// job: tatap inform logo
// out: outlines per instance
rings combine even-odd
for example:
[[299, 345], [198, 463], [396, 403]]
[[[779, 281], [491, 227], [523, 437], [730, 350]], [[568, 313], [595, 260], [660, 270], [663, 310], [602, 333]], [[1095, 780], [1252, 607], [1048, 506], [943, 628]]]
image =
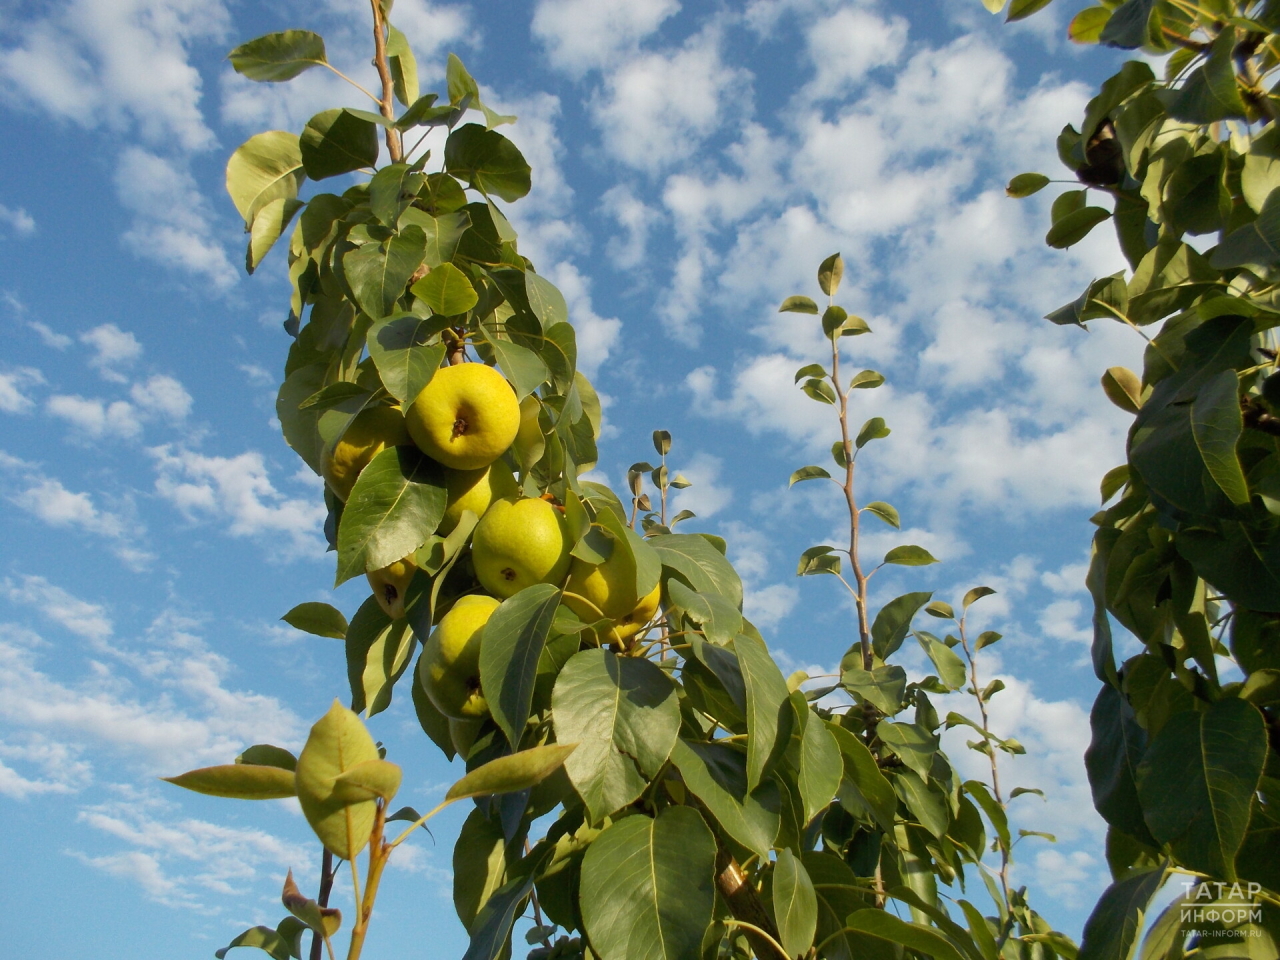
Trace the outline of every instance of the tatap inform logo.
[[1257, 898], [1261, 891], [1261, 884], [1254, 882], [1244, 884], [1209, 881], [1182, 881], [1185, 893], [1180, 910], [1180, 923], [1202, 937], [1240, 938], [1260, 935], [1258, 930], [1229, 929], [1246, 924], [1261, 924], [1262, 910]]

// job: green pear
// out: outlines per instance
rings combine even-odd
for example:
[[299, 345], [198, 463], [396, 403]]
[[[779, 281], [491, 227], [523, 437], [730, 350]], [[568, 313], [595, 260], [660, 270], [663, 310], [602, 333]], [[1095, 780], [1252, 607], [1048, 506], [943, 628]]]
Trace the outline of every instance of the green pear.
[[477, 577], [486, 590], [492, 594], [505, 599], [536, 583], [562, 584], [569, 570], [571, 545], [563, 513], [546, 500], [530, 498], [520, 499], [505, 498], [494, 501], [477, 525], [473, 536], [472, 557]]
[[492, 597], [473, 594], [460, 598], [439, 622], [428, 638], [419, 663], [420, 681], [433, 704], [447, 717], [459, 720], [482, 718], [489, 712], [480, 684], [479, 661], [483, 627], [500, 602]]
[[479, 517], [484, 515], [494, 500], [517, 496], [519, 488], [509, 467], [500, 459], [488, 466], [475, 470], [462, 471], [445, 469], [445, 483], [447, 498], [446, 509], [437, 530], [438, 535], [446, 536], [455, 529], [464, 511], [469, 510]]
[[406, 593], [417, 569], [414, 555], [412, 554], [385, 567], [365, 574], [373, 592], [374, 596], [382, 610], [393, 620], [401, 619], [406, 615], [405, 606]]

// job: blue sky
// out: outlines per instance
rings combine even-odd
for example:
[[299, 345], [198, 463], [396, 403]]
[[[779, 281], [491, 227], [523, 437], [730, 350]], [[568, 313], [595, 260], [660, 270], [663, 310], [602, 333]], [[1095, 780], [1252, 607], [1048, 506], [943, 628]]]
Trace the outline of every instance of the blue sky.
[[[1105, 878], [1101, 823], [1092, 810], [1081, 764], [1095, 684], [1087, 665], [1088, 619], [1082, 581], [1099, 478], [1122, 459], [1127, 417], [1109, 406], [1096, 382], [1107, 365], [1139, 366], [1141, 340], [1122, 328], [1058, 329], [1039, 318], [1123, 262], [1103, 230], [1066, 254], [1042, 246], [1051, 191], [1019, 204], [1002, 194], [1009, 176], [1033, 168], [1058, 176], [1053, 140], [1119, 60], [1112, 52], [1074, 49], [1062, 39], [1071, 3], [1009, 28], [972, 0], [750, 0], [740, 3], [592, 0], [452, 4], [397, 0], [391, 17], [415, 46], [425, 89], [441, 89], [445, 53], [460, 54], [495, 107], [521, 117], [508, 131], [534, 166], [533, 194], [509, 209], [524, 251], [567, 295], [586, 367], [608, 406], [599, 473], [620, 489], [630, 462], [652, 458], [651, 430], [673, 432], [672, 465], [695, 483], [673, 505], [699, 514], [689, 527], [725, 535], [748, 588], [747, 608], [787, 669], [831, 670], [852, 639], [851, 612], [831, 579], [795, 579], [796, 556], [840, 530], [839, 504], [815, 484], [786, 489], [793, 468], [827, 461], [836, 428], [830, 412], [791, 386], [795, 368], [824, 358], [812, 319], [775, 311], [788, 293], [816, 294], [815, 265], [838, 249], [847, 265], [839, 302], [868, 319], [876, 334], [849, 341], [853, 363], [885, 372], [888, 386], [859, 394], [857, 417], [884, 416], [894, 433], [866, 450], [863, 497], [895, 503], [905, 531], [874, 530], [867, 553], [912, 541], [927, 546], [943, 563], [876, 578], [878, 599], [923, 588], [952, 601], [978, 582], [998, 589], [976, 616], [1008, 639], [988, 651], [987, 670], [1006, 679], [994, 722], [1028, 746], [1005, 780], [1047, 791], [1017, 800], [1020, 826], [1059, 834], [1057, 846], [1028, 840], [1016, 876], [1054, 923], [1076, 935]], [[233, 45], [270, 30], [304, 26], [324, 34], [332, 61], [368, 81], [366, 7], [355, 0], [262, 5], [215, 0], [0, 2], [0, 327], [0, 523], [0, 855], [10, 951], [28, 957], [206, 957], [249, 924], [275, 921], [284, 870], [315, 874], [305, 823], [289, 803], [239, 804], [182, 794], [154, 777], [229, 759], [253, 741], [295, 746], [345, 683], [341, 644], [299, 634], [277, 619], [298, 601], [331, 598], [332, 560], [324, 555], [319, 483], [283, 443], [273, 413], [289, 288], [280, 251], [246, 278], [240, 222], [221, 188], [226, 155], [259, 129], [298, 129], [316, 111], [360, 96], [318, 69], [285, 86], [254, 85], [234, 75], [222, 57]], [[429, 842], [397, 854], [370, 942], [371, 953], [461, 954], [465, 940], [450, 903], [450, 851], [463, 811], [451, 812]], [[403, 694], [371, 726], [406, 770], [404, 802], [430, 806], [458, 773], [426, 746]], [[955, 739], [953, 754], [971, 775], [986, 762]], [[364, 597], [354, 581], [334, 601], [350, 614]]]

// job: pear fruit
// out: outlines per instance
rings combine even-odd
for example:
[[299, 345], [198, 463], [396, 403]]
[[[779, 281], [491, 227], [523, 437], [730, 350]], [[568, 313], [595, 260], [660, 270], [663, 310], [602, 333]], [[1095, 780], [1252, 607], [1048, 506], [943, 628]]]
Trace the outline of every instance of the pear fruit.
[[483, 516], [493, 501], [518, 495], [519, 488], [510, 468], [500, 459], [485, 467], [471, 471], [445, 470], [445, 484], [447, 495], [446, 509], [436, 532], [445, 537], [455, 529], [464, 511], [470, 510], [478, 517]]
[[488, 712], [488, 706], [480, 686], [479, 660], [483, 627], [499, 605], [499, 601], [489, 596], [472, 594], [459, 598], [439, 622], [427, 640], [419, 664], [420, 680], [430, 700], [443, 715], [456, 720], [472, 720], [484, 717]]
[[653, 590], [639, 601], [634, 609], [623, 617], [616, 620], [611, 638], [619, 642], [624, 642], [629, 640], [651, 621], [656, 613], [660, 602], [660, 586], [655, 586]]
[[472, 558], [477, 578], [487, 591], [504, 599], [535, 583], [561, 584], [569, 570], [571, 545], [563, 513], [546, 500], [530, 498], [519, 499], [505, 498], [494, 501], [477, 525], [473, 535]]
[[463, 363], [437, 370], [428, 384], [417, 396], [405, 415], [405, 423], [414, 443], [424, 452], [445, 466], [457, 470], [476, 470], [492, 463], [510, 447], [520, 426], [520, 408], [513, 389], [499, 371], [482, 363]]
[[373, 592], [374, 596], [382, 610], [393, 620], [402, 619], [405, 615], [405, 599], [408, 587], [417, 569], [415, 558], [412, 554], [387, 566], [365, 574]]
[[401, 410], [398, 406], [379, 405], [362, 410], [350, 423], [336, 444], [321, 455], [321, 474], [335, 495], [344, 502], [348, 499], [359, 474], [378, 453], [390, 446], [408, 445], [412, 442]]
[[582, 621], [593, 622], [605, 618], [616, 621], [608, 639], [617, 642], [633, 637], [656, 611], [659, 595], [658, 587], [642, 598], [637, 594], [635, 554], [616, 543], [612, 554], [601, 564], [593, 564], [575, 556], [571, 563], [564, 602]]

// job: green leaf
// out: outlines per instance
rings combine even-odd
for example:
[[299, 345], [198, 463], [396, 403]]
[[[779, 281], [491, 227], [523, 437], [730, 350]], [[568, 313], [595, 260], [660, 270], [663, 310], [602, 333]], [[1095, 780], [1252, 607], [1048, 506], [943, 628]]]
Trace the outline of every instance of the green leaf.
[[914, 545], [903, 545], [891, 549], [884, 557], [884, 563], [912, 566], [920, 566], [939, 562], [928, 551], [921, 547]]
[[794, 312], [817, 315], [819, 312], [817, 304], [809, 297], [796, 295], [785, 299], [779, 309], [779, 312]]
[[[460, 210], [435, 216], [415, 207], [408, 207], [400, 215], [400, 225], [402, 229], [411, 226], [416, 226], [423, 230], [427, 241], [424, 263], [433, 269], [453, 259], [463, 235], [471, 228], [472, 222], [468, 210]], [[450, 178], [449, 183], [457, 183]]]
[[903, 699], [905, 695], [906, 675], [901, 667], [894, 665], [885, 665], [866, 672], [860, 665], [849, 665], [844, 668], [841, 675], [841, 685], [874, 705], [887, 715], [895, 715], [903, 709]]
[[[799, 768], [797, 784], [803, 805], [803, 816], [806, 823], [811, 822], [815, 816], [829, 805], [837, 793], [843, 774], [843, 763], [839, 747], [826, 725], [818, 721], [816, 715], [801, 717], [803, 729], [800, 737]], [[793, 696], [793, 705], [798, 697], [802, 702], [795, 705], [796, 711], [808, 714], [808, 706], [803, 700], [803, 693], [798, 691]]]
[[910, 630], [911, 622], [914, 616], [932, 597], [932, 592], [914, 592], [899, 596], [883, 606], [872, 624], [872, 638], [875, 655], [883, 659], [888, 658], [901, 644]]
[[954, 619], [954, 611], [950, 604], [943, 601], [935, 601], [928, 604], [925, 609], [925, 612], [940, 619]]
[[760, 637], [755, 634], [743, 633], [734, 638], [733, 645], [745, 683], [748, 728], [747, 755], [747, 789], [753, 791], [760, 784], [776, 759], [785, 749], [791, 734], [793, 714], [785, 680]]
[[402, 780], [402, 772], [400, 767], [383, 759], [373, 759], [356, 764], [334, 778], [335, 789], [334, 796], [348, 802], [359, 802], [365, 800], [381, 800], [388, 804], [398, 791]]
[[422, 264], [426, 254], [426, 236], [420, 229], [414, 226], [410, 226], [384, 244], [368, 243], [349, 250], [342, 257], [343, 270], [362, 311], [374, 321], [395, 312], [398, 299], [404, 295], [406, 285], [417, 268]]
[[1232, 881], [1236, 879], [1235, 859], [1248, 826], [1251, 800], [1261, 777], [1268, 746], [1265, 726], [1260, 712], [1246, 701], [1230, 698], [1216, 702], [1203, 711], [1181, 711], [1171, 716], [1150, 742], [1137, 772], [1137, 790], [1146, 822], [1157, 842], [1168, 845], [1180, 863], [1194, 870]]
[[464, 822], [453, 850], [453, 898], [456, 912], [464, 927], [471, 933], [476, 932], [475, 919], [490, 897], [501, 888], [506, 879], [506, 865], [505, 854], [506, 838], [501, 826], [492, 820], [480, 809], [473, 809]]
[[388, 392], [403, 404], [411, 403], [430, 381], [443, 362], [446, 351], [444, 343], [427, 344], [440, 332], [444, 321], [439, 317], [423, 318], [407, 313], [396, 313], [374, 322], [366, 335], [366, 345], [382, 382]]
[[161, 779], [197, 793], [228, 798], [258, 800], [291, 797], [296, 795], [293, 772], [273, 765], [263, 765], [244, 763], [236, 763], [196, 769], [176, 776]]
[[541, 324], [544, 330], [548, 330], [557, 323], [568, 323], [568, 309], [564, 296], [555, 285], [545, 278], [528, 269], [525, 273], [525, 286], [530, 308]]
[[828, 545], [819, 545], [806, 549], [801, 555], [797, 568], [797, 576], [805, 576], [825, 574], [838, 574], [841, 569], [841, 557], [835, 554], [835, 548]]
[[487, 343], [492, 347], [497, 363], [514, 387], [518, 399], [523, 399], [531, 394], [552, 375], [541, 357], [532, 350], [510, 340], [498, 336], [489, 324], [483, 324], [481, 328]]
[[1128, 0], [1123, 5], [1113, 11], [1105, 27], [1101, 32], [1099, 40], [1103, 45], [1128, 49], [1139, 48], [1147, 42], [1149, 22], [1156, 0]]
[[867, 389], [879, 387], [885, 383], [885, 377], [877, 371], [868, 369], [860, 372], [852, 378], [849, 385], [850, 389]]
[[304, 176], [298, 136], [282, 131], [268, 131], [254, 136], [238, 147], [227, 162], [225, 180], [227, 192], [244, 221], [247, 229], [251, 226], [258, 211], [273, 200], [296, 198], [299, 186]]
[[812, 945], [817, 926], [817, 898], [813, 884], [801, 861], [786, 848], [778, 852], [773, 871], [771, 888], [773, 909], [781, 943], [789, 957], [803, 957]]
[[[839, 748], [844, 762], [844, 786], [853, 790], [857, 804], [871, 815], [883, 831], [892, 835], [897, 811], [897, 798], [892, 786], [880, 770], [875, 758], [867, 747], [858, 737], [835, 722], [828, 721], [827, 725]], [[846, 794], [841, 792], [841, 802], [846, 806], [853, 806], [846, 802]], [[896, 667], [886, 668], [901, 672], [901, 668]], [[905, 686], [905, 672], [902, 679]]]
[[348, 624], [344, 615], [330, 604], [319, 602], [305, 602], [295, 606], [280, 619], [298, 629], [319, 636], [340, 639], [345, 639]]
[[305, 897], [298, 888], [289, 869], [282, 891], [281, 901], [287, 910], [307, 927], [326, 938], [332, 937], [341, 926], [341, 913], [337, 908], [322, 907], [314, 900]]
[[269, 955], [275, 960], [289, 960], [293, 955], [293, 948], [288, 940], [276, 930], [266, 926], [255, 926], [234, 938], [227, 946], [215, 951], [215, 957], [219, 960], [223, 960], [230, 949], [241, 947], [256, 947]]
[[414, 552], [435, 531], [444, 513], [447, 496], [442, 468], [415, 448], [406, 446], [389, 448], [380, 452], [360, 474], [345, 507], [338, 533], [338, 564], [336, 585], [365, 572], [380, 569]]
[[[916, 638], [932, 662], [942, 682], [951, 690], [958, 690], [964, 686], [966, 675], [966, 667], [964, 662], [950, 647], [933, 637], [922, 633], [916, 633]], [[926, 612], [932, 612], [927, 607]], [[948, 611], [947, 617], [952, 616]]]
[[900, 529], [900, 517], [897, 510], [888, 503], [880, 501], [874, 501], [865, 505], [862, 509], [873, 514], [895, 529]]
[[924, 779], [929, 777], [935, 755], [939, 749], [939, 738], [915, 724], [883, 721], [877, 727], [877, 734], [885, 746], [901, 759], [906, 766], [915, 771]]
[[873, 908], [858, 910], [847, 918], [846, 925], [854, 931], [894, 944], [899, 944], [937, 960], [965, 960], [948, 940], [935, 930], [922, 924], [902, 920], [887, 911]]
[[598, 822], [636, 799], [665, 762], [679, 734], [680, 714], [675, 684], [662, 670], [647, 660], [617, 656], [609, 651], [594, 649], [580, 652], [569, 660], [555, 682], [552, 697], [552, 712], [557, 741], [581, 744], [566, 764], [566, 773], [586, 805], [591, 822]]
[[881, 439], [890, 435], [891, 431], [886, 425], [882, 417], [873, 417], [865, 422], [859, 431], [855, 440], [855, 445], [859, 450], [874, 439]]
[[1165, 877], [1164, 870], [1153, 870], [1136, 874], [1109, 886], [1102, 895], [1085, 925], [1077, 960], [1126, 960], [1131, 957], [1139, 934], [1144, 926], [1145, 915], [1153, 898], [1163, 884]]
[[674, 576], [699, 593], [715, 593], [721, 595], [740, 609], [743, 597], [741, 580], [732, 566], [710, 541], [698, 534], [663, 534], [649, 539], [649, 543], [657, 552], [663, 568], [664, 581]]
[[1012, 842], [1008, 824], [1006, 811], [994, 797], [985, 783], [975, 780], [964, 781], [963, 787], [979, 804], [987, 815], [997, 835], [999, 842], [1005, 850], [1010, 850]]
[[467, 313], [480, 299], [468, 276], [451, 263], [445, 262], [434, 268], [424, 277], [413, 284], [410, 291], [437, 314], [444, 316], [456, 316]]
[[855, 315], [849, 315], [842, 326], [840, 333], [841, 336], [856, 336], [872, 332], [871, 329], [864, 319]]
[[1191, 406], [1191, 429], [1205, 466], [1210, 475], [1232, 502], [1238, 505], [1247, 505], [1251, 498], [1236, 449], [1243, 430], [1243, 423], [1239, 397], [1239, 380], [1236, 370], [1226, 368], [1201, 386]]
[[[898, 770], [893, 779], [895, 792], [906, 807], [912, 819], [919, 823], [930, 835], [940, 840], [945, 837], [950, 827], [950, 820], [947, 798], [940, 785], [927, 782], [925, 778], [913, 769], [905, 768]], [[920, 853], [911, 852], [908, 856], [917, 856], [924, 859]]]
[[811, 465], [800, 468], [792, 473], [789, 484], [791, 486], [798, 482], [811, 479], [820, 478], [831, 479], [830, 474], [823, 468]]
[[389, 228], [396, 228], [401, 214], [416, 197], [426, 179], [424, 175], [415, 171], [406, 163], [394, 163], [380, 169], [369, 182], [369, 197], [370, 209], [376, 219]]
[[358, 764], [366, 761], [380, 759], [374, 741], [356, 715], [335, 700], [331, 708], [311, 729], [307, 742], [298, 758], [296, 776], [297, 794], [303, 813], [316, 835], [327, 848], [342, 859], [352, 860], [367, 845], [374, 820], [376, 803], [371, 800], [351, 803], [335, 795], [337, 777]]
[[485, 117], [489, 128], [515, 122], [516, 116], [500, 115], [494, 112], [481, 101], [478, 84], [467, 71], [461, 60], [451, 52], [447, 59], [446, 75], [450, 102], [458, 106], [465, 102], [481, 110]]
[[821, 379], [827, 377], [827, 372], [821, 364], [813, 363], [805, 366], [797, 370], [794, 379], [795, 384], [805, 377], [815, 377]]
[[529, 715], [539, 661], [548, 638], [561, 595], [558, 588], [549, 584], [534, 584], [503, 601], [484, 626], [480, 654], [481, 685], [494, 720], [506, 735], [513, 748], [518, 748]]
[[1159, 846], [1148, 831], [1136, 788], [1137, 769], [1147, 745], [1146, 733], [1139, 725], [1132, 709], [1121, 693], [1109, 684], [1103, 684], [1090, 713], [1092, 740], [1085, 754], [1085, 763], [1095, 807], [1110, 825], [1142, 843], [1152, 847]]
[[264, 204], [256, 211], [252, 224], [246, 256], [246, 269], [249, 274], [253, 273], [266, 255], [288, 226], [293, 217], [304, 204], [295, 198], [279, 197]]
[[386, 47], [385, 47], [393, 80], [393, 89], [396, 97], [402, 105], [409, 107], [419, 99], [419, 84], [416, 61], [409, 43], [404, 34], [394, 26], [388, 24]]
[[347, 109], [330, 109], [313, 116], [306, 124], [299, 143], [302, 162], [307, 176], [315, 181], [372, 166], [376, 163], [379, 151], [376, 124]]
[[1213, 42], [1209, 56], [1186, 80], [1180, 88], [1158, 91], [1171, 118], [1190, 123], [1203, 125], [1233, 118], [1244, 118], [1247, 112], [1238, 87], [1233, 61], [1234, 30], [1222, 30]]
[[823, 293], [829, 297], [834, 296], [838, 289], [843, 275], [843, 261], [839, 253], [835, 253], [822, 261], [818, 270], [818, 283]]
[[1058, 249], [1065, 249], [1079, 242], [1100, 223], [1110, 218], [1113, 214], [1105, 208], [1086, 206], [1064, 216], [1053, 223], [1045, 238], [1046, 245]]
[[812, 399], [829, 404], [835, 404], [837, 399], [834, 389], [827, 381], [812, 378], [805, 381], [801, 386], [802, 391]]
[[1099, 42], [1101, 35], [1111, 16], [1112, 11], [1103, 5], [1083, 8], [1073, 17], [1068, 26], [1068, 35], [1073, 42], [1084, 44], [1095, 44]]
[[838, 338], [841, 329], [848, 316], [847, 312], [841, 307], [833, 305], [826, 308], [822, 316], [821, 323], [824, 335], [830, 339]]
[[974, 602], [984, 597], [994, 595], [997, 591], [986, 586], [978, 586], [969, 590], [965, 595], [963, 599], [963, 607], [966, 611]]
[[237, 756], [235, 762], [239, 764], [251, 764], [275, 767], [292, 772], [296, 770], [296, 757], [288, 750], [269, 744], [255, 744], [245, 749], [241, 754]]
[[1023, 173], [1012, 178], [1006, 188], [1006, 194], [1010, 197], [1020, 199], [1030, 196], [1038, 192], [1051, 182], [1049, 177], [1038, 173]]
[[613, 823], [591, 843], [582, 861], [581, 908], [585, 930], [596, 953], [611, 960], [683, 960], [698, 957], [705, 930], [711, 922], [715, 899], [714, 872], [716, 853], [715, 839], [695, 809], [671, 805], [653, 819], [643, 815], [630, 816]]
[[487, 196], [493, 195], [512, 203], [525, 196], [531, 188], [531, 170], [521, 153], [512, 142], [502, 135], [477, 124], [466, 124], [451, 133], [445, 145], [445, 168], [449, 173], [462, 179]]
[[555, 743], [535, 747], [495, 759], [478, 767], [453, 784], [446, 793], [446, 802], [482, 796], [517, 792], [531, 788], [561, 767], [575, 753], [576, 743]]
[[235, 71], [253, 81], [266, 82], [280, 82], [289, 80], [311, 67], [327, 64], [324, 42], [318, 34], [303, 30], [287, 30], [258, 37], [233, 49], [227, 57]]
[[[743, 619], [739, 610], [718, 594], [698, 594], [676, 580], [668, 581], [668, 591], [671, 602], [688, 618], [701, 626], [708, 639], [715, 643], [723, 645], [729, 643], [743, 628]], [[637, 590], [638, 595], [644, 595]]]
[[687, 789], [706, 805], [707, 809], [728, 835], [763, 858], [767, 858], [778, 833], [780, 801], [776, 785], [768, 780], [751, 792], [747, 791], [745, 754], [726, 745], [678, 740], [672, 750], [671, 761], [679, 771]]
[[348, 631], [346, 647], [348, 678], [352, 694], [352, 709], [371, 717], [390, 706], [394, 686], [407, 668], [416, 642], [407, 620], [392, 621], [382, 610], [375, 598], [369, 597], [357, 612]]
[[1053, 0], [1012, 0], [1005, 22], [1013, 22], [1024, 19], [1048, 5]]

